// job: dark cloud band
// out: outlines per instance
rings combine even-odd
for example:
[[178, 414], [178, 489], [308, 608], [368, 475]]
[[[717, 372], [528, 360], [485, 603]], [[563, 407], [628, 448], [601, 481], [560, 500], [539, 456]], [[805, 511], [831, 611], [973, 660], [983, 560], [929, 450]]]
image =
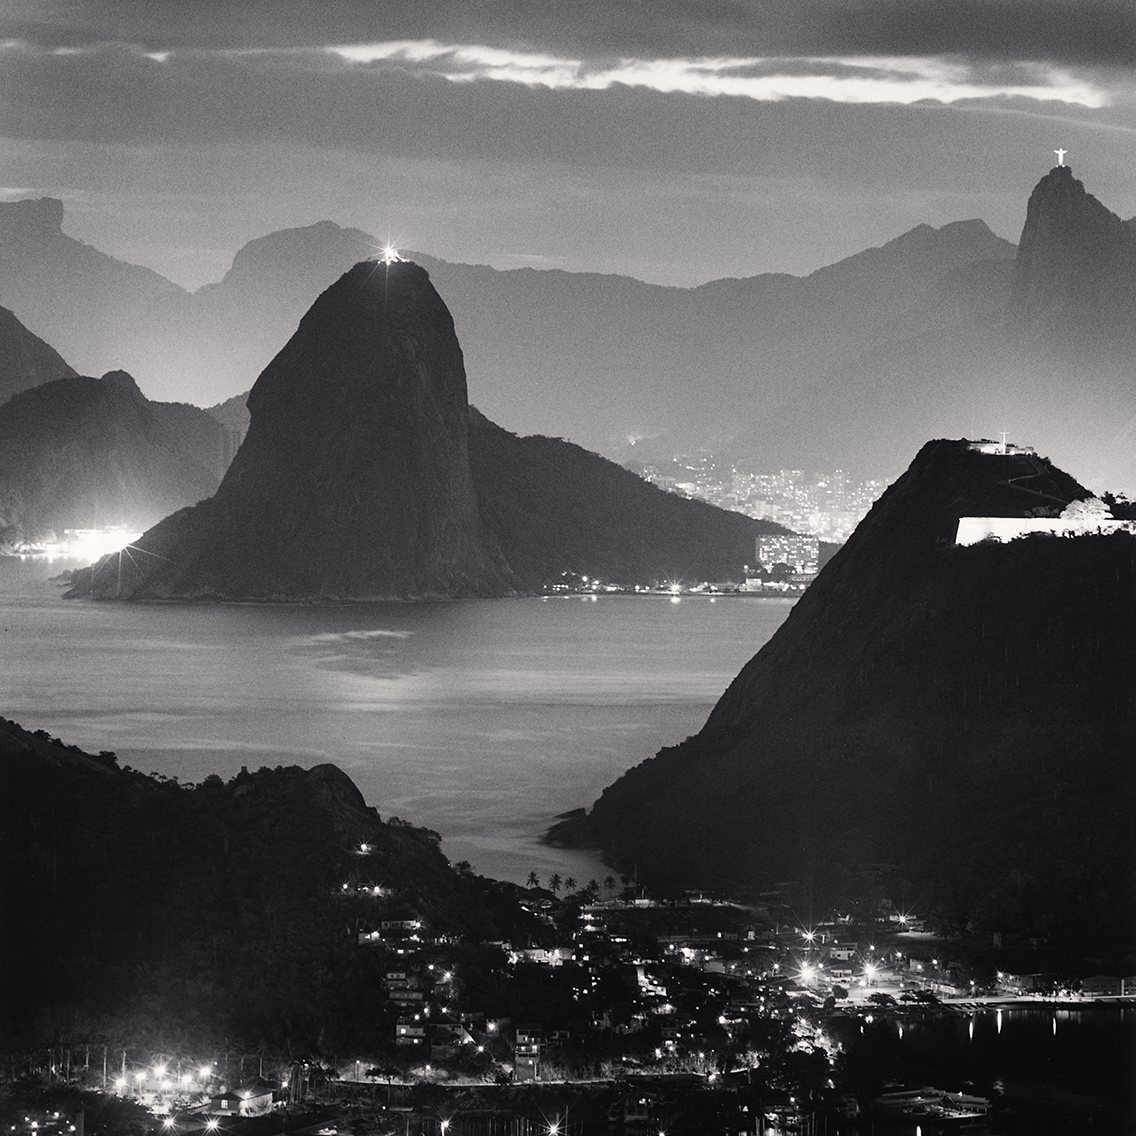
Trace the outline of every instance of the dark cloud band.
[[171, 48], [280, 47], [429, 38], [603, 58], [709, 55], [958, 55], [964, 58], [1128, 67], [1136, 63], [1136, 6], [1129, 0], [523, 0], [315, 0], [9, 0], [2, 23], [3, 35], [52, 46], [115, 42], [141, 44], [155, 50]]

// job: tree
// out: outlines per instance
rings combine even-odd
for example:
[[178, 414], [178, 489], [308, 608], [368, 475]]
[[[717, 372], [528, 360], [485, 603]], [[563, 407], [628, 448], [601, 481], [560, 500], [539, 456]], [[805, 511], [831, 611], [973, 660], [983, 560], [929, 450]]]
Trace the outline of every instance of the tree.
[[577, 882], [574, 877], [568, 876], [564, 882], [565, 889], [570, 892], [575, 890], [578, 887]]
[[535, 871], [530, 871], [530, 872], [527, 878], [527, 886], [531, 888], [537, 887], [539, 884], [539, 878]]
[[559, 873], [554, 872], [549, 878], [549, 888], [554, 894], [559, 892], [562, 885], [562, 880]]
[[604, 881], [604, 887], [609, 893], [614, 891], [616, 887], [616, 880], [612, 875], [608, 875]]

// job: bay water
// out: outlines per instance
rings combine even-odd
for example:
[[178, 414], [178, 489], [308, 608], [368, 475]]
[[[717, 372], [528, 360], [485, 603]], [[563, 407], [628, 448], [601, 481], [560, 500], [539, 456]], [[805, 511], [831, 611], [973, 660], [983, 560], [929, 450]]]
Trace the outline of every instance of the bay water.
[[[266, 766], [332, 762], [347, 772], [378, 811], [438, 830], [451, 861], [468, 860], [481, 873], [524, 883], [530, 871], [602, 881], [610, 871], [595, 856], [543, 846], [539, 838], [560, 812], [589, 804], [624, 770], [697, 731], [731, 679], [787, 618], [793, 602], [740, 597], [578, 596], [418, 604], [298, 605], [130, 604], [66, 601], [52, 576], [71, 564], [0, 559], [0, 714], [90, 751], [115, 750], [121, 763], [190, 781]], [[1054, 1009], [993, 1010], [906, 1026], [906, 1040], [930, 1059], [947, 1088], [967, 1082], [1014, 1102], [1019, 1120], [992, 1123], [990, 1131], [1128, 1131], [1136, 1073], [1136, 1009]]]
[[196, 783], [213, 772], [227, 779], [243, 767], [334, 763], [348, 773], [384, 818], [391, 815], [438, 830], [451, 861], [468, 860], [480, 873], [523, 883], [530, 872], [603, 880], [609, 871], [595, 856], [547, 847], [539, 839], [560, 812], [591, 804], [603, 788], [631, 766], [698, 731], [727, 684], [788, 616], [792, 601], [739, 597], [573, 596], [430, 603], [325, 605], [100, 603], [65, 600], [53, 576], [71, 564], [0, 560], [0, 714], [90, 751], [114, 750], [123, 764]]

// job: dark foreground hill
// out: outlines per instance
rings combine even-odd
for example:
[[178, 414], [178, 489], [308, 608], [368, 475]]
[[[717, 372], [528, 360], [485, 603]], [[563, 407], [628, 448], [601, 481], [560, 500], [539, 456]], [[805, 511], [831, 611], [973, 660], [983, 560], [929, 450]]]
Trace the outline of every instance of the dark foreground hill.
[[1034, 456], [978, 454], [960, 442], [929, 442], [810, 587], [779, 631], [734, 680], [699, 734], [632, 769], [603, 793], [588, 815], [554, 829], [554, 840], [604, 849], [612, 861], [660, 880], [704, 884], [715, 879], [761, 888], [793, 879], [818, 907], [863, 889], [866, 876], [923, 907], [933, 906], [954, 926], [1053, 939], [1098, 949], [1130, 943], [1136, 852], [1136, 536], [1122, 532], [1073, 538], [1046, 535], [960, 547], [953, 542], [959, 516], [1054, 514], [1088, 493], [1066, 474]]
[[90, 755], [0, 718], [0, 862], [3, 874], [3, 1002], [5, 1051], [41, 1044], [119, 1044], [168, 1052], [228, 1046], [330, 1054], [354, 1046], [378, 1053], [393, 1048], [394, 1015], [381, 981], [394, 950], [360, 945], [357, 937], [387, 919], [419, 919], [430, 938], [452, 935], [491, 940], [512, 935], [522, 914], [509, 896], [511, 887], [452, 870], [438, 848], [438, 834], [378, 815], [347, 776], [333, 765], [243, 771], [228, 784], [213, 775], [196, 787], [118, 767], [114, 754]]
[[165, 519], [142, 538], [128, 562], [104, 562], [78, 578], [76, 592], [100, 598], [326, 600], [490, 595], [532, 590], [565, 571], [622, 581], [737, 579], [754, 554], [754, 536], [778, 527], [663, 493], [613, 464], [558, 439], [518, 439], [475, 414], [471, 430], [461, 349], [448, 311], [423, 269], [411, 262], [358, 264], [320, 296], [285, 347], [261, 375], [248, 398], [250, 432], [214, 498]]
[[113, 371], [99, 379], [77, 376], [58, 379], [19, 393], [0, 408], [0, 542], [34, 541], [67, 528], [87, 528], [121, 524], [145, 528], [170, 512], [208, 496], [217, 488], [222, 470], [222, 430], [215, 420], [195, 406], [151, 402], [142, 395], [131, 375]]

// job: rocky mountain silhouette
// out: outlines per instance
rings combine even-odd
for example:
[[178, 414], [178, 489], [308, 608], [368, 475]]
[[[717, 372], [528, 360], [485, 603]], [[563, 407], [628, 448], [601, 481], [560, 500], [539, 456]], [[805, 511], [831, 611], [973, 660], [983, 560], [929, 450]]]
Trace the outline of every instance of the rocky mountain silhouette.
[[448, 312], [422, 267], [406, 261], [384, 264], [373, 260], [359, 263], [322, 294], [247, 396], [251, 422], [245, 441], [214, 498], [165, 519], [140, 540], [121, 572], [98, 565], [80, 578], [76, 592], [104, 598], [337, 599], [470, 596], [529, 590], [564, 572], [637, 580], [656, 578], [736, 579], [753, 554], [755, 535], [778, 527], [663, 493], [612, 463], [559, 439], [517, 438], [469, 410], [461, 350]]
[[1081, 942], [1132, 943], [1129, 895], [1134, 871], [1136, 701], [1129, 678], [1136, 664], [1136, 536], [1126, 532], [1070, 538], [1047, 535], [961, 547], [953, 543], [959, 516], [1055, 515], [1089, 491], [1048, 461], [1029, 454], [978, 454], [961, 441], [929, 442], [809, 588], [780, 629], [733, 681], [698, 734], [634, 768], [605, 790], [585, 817], [571, 819], [552, 832], [555, 841], [603, 849], [612, 862], [671, 885], [717, 879], [760, 889], [791, 881], [819, 907], [856, 892], [870, 876], [897, 898], [903, 892], [951, 926]]
[[[940, 303], [937, 288], [946, 276], [970, 264], [1011, 263], [1015, 249], [976, 221], [934, 229], [927, 226], [804, 278], [773, 274], [715, 282], [693, 289], [659, 287], [624, 277], [454, 264], [416, 253], [450, 307], [464, 349], [472, 399], [490, 418], [519, 433], [563, 436], [611, 457], [621, 457], [629, 439], [662, 435], [671, 448], [734, 439], [743, 449], [753, 426], [842, 358], [876, 344], [901, 313]], [[324, 223], [267, 235], [241, 248], [224, 279], [191, 295], [172, 287], [137, 304], [129, 321], [101, 314], [97, 329], [45, 310], [43, 290], [23, 288], [20, 266], [0, 270], [0, 285], [24, 301], [13, 308], [32, 328], [73, 354], [72, 341], [106, 343], [107, 367], [121, 360], [152, 392], [209, 403], [247, 389], [319, 293], [358, 260], [374, 253], [379, 241], [365, 233]], [[51, 247], [84, 248], [55, 229], [12, 211], [8, 225], [29, 245], [51, 236]], [[54, 202], [51, 223], [61, 217], [61, 203]], [[931, 323], [948, 316], [926, 314]]]
[[0, 403], [23, 390], [60, 378], [74, 377], [76, 373], [55, 349], [31, 332], [8, 309], [0, 308]]
[[1103, 362], [1115, 357], [1127, 364], [1131, 378], [1136, 350], [1136, 224], [1124, 222], [1086, 191], [1069, 166], [1057, 166], [1041, 179], [1031, 195], [1012, 280], [1007, 323], [1016, 342], [1040, 356], [1058, 355], [1059, 359]]
[[59, 199], [43, 198], [0, 203], [0, 304], [10, 309], [26, 327], [55, 347], [82, 374], [99, 374], [122, 367], [146, 380], [148, 390], [157, 397], [186, 400], [193, 394], [150, 382], [150, 358], [155, 343], [160, 343], [164, 332], [152, 322], [154, 305], [187, 293], [157, 273], [119, 260], [63, 233], [64, 205]]
[[48, 382], [17, 394], [0, 408], [0, 542], [36, 541], [68, 529], [122, 524], [142, 529], [171, 512], [212, 494], [221, 477], [221, 427], [202, 410], [188, 405], [154, 403], [144, 397], [129, 374], [113, 371], [99, 379], [75, 376]]
[[1076, 466], [1092, 489], [1136, 492], [1136, 231], [1088, 194], [1066, 165], [1043, 176], [1030, 198], [1018, 253], [1012, 264], [973, 263], [945, 276], [938, 287], [938, 303], [901, 318], [867, 350], [833, 366], [795, 400], [772, 413], [765, 427], [793, 445], [802, 465], [839, 453], [855, 463], [857, 452], [887, 461], [897, 439], [1008, 429], [1062, 463]]
[[[916, 229], [802, 278], [779, 274], [716, 281], [691, 289], [659, 287], [624, 277], [453, 264], [415, 253], [448, 304], [463, 346], [471, 400], [492, 420], [515, 433], [563, 437], [619, 461], [706, 449], [758, 469], [839, 467], [862, 476], [895, 476], [924, 437], [1009, 431], [1068, 465], [1076, 465], [1089, 485], [1136, 492], [1136, 412], [1129, 313], [1134, 273], [1126, 253], [1134, 232], [1079, 190], [1060, 208], [1052, 192], [1078, 184], [1062, 166], [1041, 180], [1023, 234], [1023, 255], [977, 220]], [[224, 279], [191, 295], [175, 289], [153, 296], [115, 325], [109, 313], [90, 328], [68, 310], [47, 315], [11, 305], [17, 316], [73, 359], [72, 340], [105, 343], [106, 367], [120, 357], [150, 393], [209, 404], [247, 390], [317, 294], [379, 243], [367, 233], [324, 223], [268, 235], [242, 248]], [[19, 291], [22, 269], [0, 263], [0, 296]], [[26, 214], [25, 244], [47, 230]], [[1065, 265], [1049, 284], [1044, 265]], [[27, 300], [51, 305], [42, 288]], [[1092, 287], [1079, 287], [1091, 262]], [[1059, 286], [1073, 298], [1058, 303]]]
[[566, 574], [596, 578], [628, 586], [638, 583], [739, 582], [745, 564], [754, 562], [756, 535], [787, 531], [775, 523], [758, 520], [664, 492], [624, 468], [564, 440], [539, 436], [519, 437], [494, 424], [471, 407], [469, 441], [471, 469], [484, 525], [496, 542], [523, 590], [534, 590]]
[[[461, 353], [450, 316], [422, 268], [407, 262], [383, 264], [360, 262], [319, 297], [282, 350], [257, 380], [248, 398], [251, 421], [247, 437], [214, 498], [166, 519], [139, 542], [144, 556], [112, 594], [135, 598], [200, 597], [270, 599], [444, 597], [503, 592], [512, 587], [512, 575], [482, 528], [469, 470], [466, 384]], [[95, 570], [92, 587], [97, 596], [107, 588]]]

